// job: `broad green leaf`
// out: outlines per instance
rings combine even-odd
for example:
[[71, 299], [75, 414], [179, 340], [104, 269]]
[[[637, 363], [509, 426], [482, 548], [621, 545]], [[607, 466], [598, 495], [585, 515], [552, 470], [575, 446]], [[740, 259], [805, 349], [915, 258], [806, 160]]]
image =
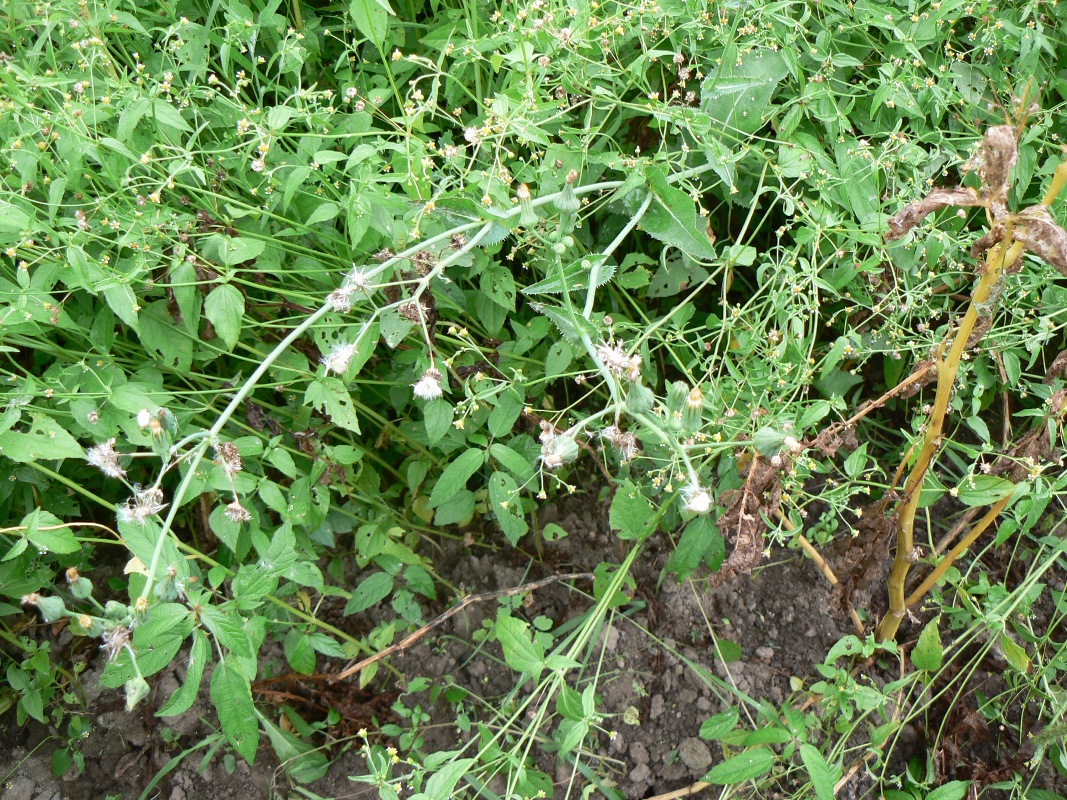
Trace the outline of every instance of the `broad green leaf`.
[[544, 367], [545, 376], [550, 379], [554, 379], [562, 376], [571, 363], [574, 355], [572, 348], [566, 341], [561, 340], [554, 343], [549, 349], [545, 358]]
[[700, 738], [711, 741], [717, 740], [734, 730], [739, 720], [739, 715], [736, 709], [731, 708], [727, 711], [715, 715], [702, 723], [699, 732]]
[[212, 676], [210, 687], [210, 695], [215, 706], [223, 732], [232, 747], [250, 764], [254, 763], [259, 737], [259, 727], [251, 692], [249, 681], [233, 659], [227, 659], [217, 665]]
[[999, 638], [999, 643], [1007, 661], [1017, 671], [1023, 673], [1027, 673], [1030, 668], [1031, 661], [1024, 648], [1007, 635], [1002, 633]]
[[495, 443], [490, 446], [489, 451], [490, 456], [498, 462], [514, 476], [518, 482], [524, 484], [533, 477], [535, 471], [533, 466], [527, 458], [508, 446], [499, 443]]
[[839, 769], [832, 768], [827, 762], [819, 750], [810, 744], [804, 743], [799, 748], [801, 759], [812, 781], [816, 796], [816, 800], [834, 800], [834, 786], [841, 773]]
[[25, 528], [24, 536], [42, 552], [50, 552], [64, 554], [80, 551], [80, 545], [71, 530], [63, 524], [61, 520], [50, 512], [37, 508], [21, 520], [20, 525]]
[[703, 779], [707, 783], [723, 785], [732, 785], [745, 782], [763, 775], [773, 767], [774, 761], [774, 755], [771, 750], [761, 747], [748, 750], [741, 754], [728, 759], [712, 768]]
[[739, 56], [737, 50], [732, 47], [709, 55], [720, 65], [703, 83], [701, 89], [701, 107], [719, 127], [731, 128], [746, 133], [753, 133], [763, 125], [769, 115], [771, 99], [777, 86], [789, 73], [785, 58], [779, 52], [765, 48], [757, 48]]
[[437, 398], [425, 404], [423, 408], [424, 422], [427, 434], [428, 442], [431, 446], [436, 444], [441, 440], [451, 427], [454, 416], [454, 408], [448, 401], [442, 398]]
[[318, 205], [309, 216], [305, 224], [309, 226], [333, 220], [339, 212], [339, 207], [336, 203], [330, 202], [325, 202]]
[[38, 414], [32, 417], [29, 429], [26, 433], [9, 430], [0, 433], [0, 455], [20, 463], [32, 462], [42, 460], [55, 460], [69, 458], [83, 459], [86, 453], [76, 439], [50, 417]]
[[501, 393], [496, 399], [494, 407], [487, 421], [487, 426], [491, 435], [498, 438], [504, 438], [511, 433], [517, 420], [521, 413], [524, 405], [521, 395], [516, 390], [508, 390]]
[[429, 508], [435, 508], [441, 505], [459, 490], [465, 488], [468, 479], [478, 471], [484, 462], [485, 452], [477, 448], [470, 448], [453, 460], [444, 470], [436, 482], [429, 499]]
[[930, 672], [936, 672], [941, 666], [943, 659], [943, 650], [938, 627], [939, 619], [935, 618], [925, 626], [910, 654], [911, 659], [916, 668]]
[[958, 499], [967, 506], [984, 506], [993, 504], [1006, 497], [1010, 496], [1015, 488], [1015, 484], [1008, 479], [996, 476], [980, 474], [966, 478], [958, 488]]
[[135, 331], [139, 331], [139, 320], [138, 315], [139, 305], [138, 300], [132, 288], [126, 283], [113, 284], [103, 288], [102, 292], [108, 305], [115, 314]]
[[713, 552], [724, 552], [724, 540], [710, 517], [703, 515], [695, 518], [688, 523], [675, 549], [668, 560], [667, 568], [678, 576], [678, 580], [684, 580], [692, 574], [705, 556], [709, 556], [709, 561], [713, 560]]
[[926, 800], [960, 800], [966, 796], [971, 785], [971, 781], [955, 780], [943, 784], [932, 791], [926, 796]]
[[661, 241], [678, 248], [693, 259], [708, 261], [716, 258], [716, 251], [707, 234], [707, 223], [698, 213], [696, 204], [688, 194], [668, 183], [662, 171], [653, 169], [648, 172], [649, 185], [655, 197], [641, 221], [641, 228]]
[[284, 642], [284, 651], [286, 658], [293, 669], [298, 673], [308, 675], [314, 673], [317, 661], [317, 656], [310, 639], [303, 627], [293, 627], [287, 632]]
[[457, 783], [470, 769], [475, 762], [474, 758], [464, 758], [449, 763], [443, 766], [426, 781], [424, 793], [430, 800], [449, 800], [453, 795], [453, 790]]
[[246, 633], [234, 614], [225, 612], [214, 606], [203, 606], [200, 610], [200, 618], [204, 625], [216, 638], [220, 644], [238, 656], [247, 658], [252, 656], [252, 650]]
[[361, 34], [379, 46], [383, 44], [388, 30], [388, 12], [375, 0], [351, 0], [349, 7], [349, 13], [354, 24]]
[[489, 496], [493, 512], [503, 532], [510, 543], [514, 546], [529, 531], [529, 526], [523, 515], [521, 502], [518, 495], [518, 486], [514, 479], [506, 473], [497, 471], [491, 475], [488, 486]]
[[218, 336], [226, 346], [226, 350], [233, 350], [239, 339], [245, 307], [244, 298], [238, 289], [228, 284], [216, 286], [204, 300], [203, 313], [211, 322]]
[[654, 509], [651, 503], [641, 492], [639, 487], [628, 480], [622, 483], [617, 489], [609, 510], [609, 522], [612, 528], [618, 531], [619, 538], [626, 540], [632, 539], [643, 540], [651, 534], [654, 517]]
[[544, 666], [544, 650], [532, 639], [527, 622], [512, 617], [502, 615], [497, 617], [495, 625], [495, 633], [503, 651], [505, 661], [515, 670], [529, 674], [536, 680]]
[[168, 128], [177, 133], [185, 133], [192, 132], [192, 128], [177, 109], [165, 100], [158, 99], [153, 103], [153, 108], [155, 119], [158, 125]]
[[342, 428], [358, 433], [360, 432], [358, 416], [351, 395], [341, 380], [333, 376], [312, 380], [305, 391], [305, 402], [313, 408], [326, 414], [332, 422]]
[[200, 630], [194, 630], [193, 635], [193, 641], [188, 658], [185, 663], [187, 670], [185, 679], [179, 687], [173, 693], [167, 701], [155, 714], [160, 717], [177, 716], [183, 714], [191, 708], [197, 697], [205, 669], [210, 657], [210, 647], [206, 635]]
[[600, 254], [594, 254], [578, 260], [562, 268], [550, 268], [548, 277], [521, 289], [522, 293], [528, 296], [543, 294], [562, 294], [565, 289], [569, 292], [587, 290], [592, 283], [598, 288], [609, 282], [616, 272], [614, 264], [606, 263], [607, 257]]
[[345, 616], [360, 612], [376, 604], [387, 597], [392, 592], [394, 585], [394, 578], [386, 572], [376, 572], [361, 581], [352, 594], [344, 610]]

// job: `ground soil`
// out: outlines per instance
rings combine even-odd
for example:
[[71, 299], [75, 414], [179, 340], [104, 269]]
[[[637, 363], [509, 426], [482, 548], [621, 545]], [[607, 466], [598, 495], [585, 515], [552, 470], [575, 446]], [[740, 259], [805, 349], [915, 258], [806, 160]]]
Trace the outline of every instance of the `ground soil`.
[[[592, 651], [605, 729], [617, 732], [593, 742], [585, 763], [629, 799], [644, 798], [689, 787], [723, 757], [721, 746], [699, 739], [700, 723], [737, 702], [733, 692], [778, 706], [794, 691], [793, 685], [809, 684], [832, 644], [851, 631], [851, 622], [833, 611], [829, 586], [814, 564], [798, 552], [774, 549], [755, 573], [713, 589], [705, 573], [681, 584], [662, 574], [671, 547], [666, 539], [650, 541], [635, 566], [637, 608], [615, 616]], [[87, 771], [52, 777], [50, 756], [57, 742], [42, 725], [15, 726], [13, 712], [0, 718], [0, 768], [6, 777], [0, 795], [6, 800], [101, 800], [106, 797], [139, 798], [149, 781], [175, 756], [212, 732], [213, 711], [205, 692], [185, 716], [161, 722], [151, 714], [184, 677], [181, 657], [152, 681], [153, 693], [143, 712], [126, 713], [119, 692], [97, 687], [103, 657], [93, 656], [83, 684], [92, 731], [82, 745]], [[471, 594], [515, 587], [550, 574], [591, 571], [600, 561], [620, 561], [626, 548], [608, 529], [604, 503], [591, 491], [547, 505], [539, 514], [538, 525], [556, 521], [570, 535], [543, 546], [535, 559], [514, 550], [451, 546], [437, 562], [442, 576]], [[290, 784], [264, 740], [254, 767], [238, 759], [227, 766], [221, 751], [205, 762], [200, 751], [182, 760], [147, 796], [169, 800], [286, 797], [377, 797], [377, 789], [348, 779], [366, 771], [359, 749], [340, 750], [326, 777], [299, 789]], [[475, 632], [497, 613], [498, 604], [474, 604], [390, 662], [404, 677], [422, 676], [459, 685], [493, 705], [512, 689], [514, 674], [500, 664], [498, 649], [477, 645]], [[560, 626], [589, 609], [588, 583], [552, 584], [529, 594], [522, 607], [529, 619], [544, 615]], [[351, 734], [361, 715], [385, 721], [398, 694], [395, 678], [383, 670], [366, 692], [348, 695], [349, 721], [337, 731]], [[408, 708], [418, 703], [432, 716], [424, 731], [426, 750], [453, 749], [458, 743], [452, 710], [424, 695], [403, 697]], [[577, 797], [588, 780], [542, 751], [537, 764], [555, 780], [555, 797]], [[873, 787], [860, 768], [838, 797], [870, 796]], [[740, 646], [740, 658], [727, 663], [715, 656], [712, 634]], [[279, 649], [265, 648], [264, 675], [285, 671]], [[910, 730], [906, 738], [921, 752], [923, 731]], [[340, 664], [323, 660], [321, 672], [337, 671]], [[444, 602], [427, 617], [447, 608]], [[987, 679], [996, 680], [994, 664]]]

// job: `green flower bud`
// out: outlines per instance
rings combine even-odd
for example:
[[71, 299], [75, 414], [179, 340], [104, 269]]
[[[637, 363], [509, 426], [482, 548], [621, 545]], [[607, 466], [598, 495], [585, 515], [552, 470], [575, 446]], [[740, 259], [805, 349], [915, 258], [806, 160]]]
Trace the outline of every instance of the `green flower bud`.
[[691, 387], [683, 381], [676, 381], [668, 385], [667, 390], [667, 407], [670, 412], [680, 412], [682, 408]]
[[36, 604], [44, 621], [51, 622], [63, 616], [65, 610], [65, 604], [61, 597], [39, 597]]
[[703, 404], [704, 396], [699, 387], [694, 387], [687, 395], [682, 412], [682, 426], [685, 431], [690, 433], [699, 430], [703, 423]]
[[105, 606], [105, 614], [108, 619], [115, 620], [123, 620], [129, 613], [128, 607], [124, 604], [114, 600], [109, 600]]
[[630, 386], [625, 399], [625, 406], [630, 413], [637, 414], [641, 414], [648, 413], [653, 407], [655, 400], [655, 396], [651, 389], [637, 382], [633, 382]]
[[126, 707], [127, 711], [132, 711], [135, 706], [149, 694], [150, 688], [147, 682], [142, 676], [138, 676], [126, 682], [124, 687], [126, 695]]

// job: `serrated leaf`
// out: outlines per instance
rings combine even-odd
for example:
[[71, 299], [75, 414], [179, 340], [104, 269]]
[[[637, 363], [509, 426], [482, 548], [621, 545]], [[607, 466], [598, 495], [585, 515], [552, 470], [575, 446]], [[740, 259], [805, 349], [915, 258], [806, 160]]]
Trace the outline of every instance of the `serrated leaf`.
[[200, 610], [200, 619], [204, 625], [216, 638], [219, 643], [237, 656], [248, 658], [252, 657], [252, 650], [247, 635], [235, 615], [225, 612], [214, 606], [203, 606]]
[[193, 632], [193, 641], [186, 664], [187, 671], [184, 681], [172, 694], [165, 704], [156, 712], [156, 716], [164, 717], [181, 715], [191, 708], [197, 697], [205, 669], [210, 657], [210, 647], [206, 636], [200, 629]]
[[595, 325], [576, 313], [573, 320], [564, 308], [539, 304], [532, 305], [534, 310], [548, 317], [564, 337], [569, 341], [576, 344], [580, 342], [582, 333], [586, 334], [591, 339], [596, 339], [598, 331]]
[[217, 712], [223, 732], [231, 746], [250, 764], [254, 763], [259, 737], [259, 729], [249, 681], [237, 665], [233, 659], [227, 659], [215, 667], [210, 686], [210, 695]]
[[350, 394], [342, 381], [334, 377], [327, 377], [311, 381], [305, 391], [305, 402], [315, 409], [323, 412], [338, 426], [356, 433], [360, 432], [358, 417]]
[[834, 786], [841, 773], [839, 769], [831, 768], [819, 750], [810, 744], [804, 742], [799, 749], [801, 759], [812, 781], [816, 796], [816, 800], [834, 800]]
[[586, 291], [591, 283], [595, 283], [595, 287], [603, 286], [611, 280], [616, 271], [615, 264], [607, 263], [607, 256], [596, 254], [577, 260], [563, 268], [561, 275], [557, 272], [521, 290], [524, 295], [555, 294], [562, 294], [565, 288], [569, 291]]
[[967, 793], [971, 785], [971, 781], [956, 780], [947, 782], [938, 787], [926, 795], [926, 800], [961, 800]]
[[641, 492], [639, 487], [627, 480], [617, 490], [611, 504], [609, 514], [609, 522], [612, 528], [618, 531], [619, 538], [624, 540], [633, 539], [640, 541], [648, 537], [652, 531], [652, 526], [654, 519], [654, 509], [650, 501]]
[[0, 433], [0, 455], [20, 463], [26, 463], [41, 460], [55, 460], [69, 458], [84, 458], [85, 452], [75, 438], [50, 417], [38, 414], [33, 417], [28, 432], [20, 432], [9, 430]]
[[491, 506], [494, 514], [505, 536], [513, 546], [528, 532], [529, 526], [522, 512], [522, 506], [518, 496], [518, 486], [514, 479], [506, 473], [497, 471], [489, 479], [488, 489]]
[[983, 506], [990, 505], [1012, 494], [1016, 485], [1008, 479], [992, 475], [975, 475], [965, 479], [963, 483], [958, 487], [958, 499], [967, 506]]
[[477, 472], [484, 462], [485, 453], [480, 449], [472, 447], [456, 458], [442, 473], [435, 484], [430, 496], [429, 503], [429, 508], [435, 508], [441, 505], [460, 490], [465, 488], [467, 480]]
[[344, 610], [344, 614], [348, 615], [360, 612], [374, 605], [384, 599], [392, 592], [394, 585], [394, 578], [386, 572], [376, 572], [361, 581], [359, 585], [353, 592]]

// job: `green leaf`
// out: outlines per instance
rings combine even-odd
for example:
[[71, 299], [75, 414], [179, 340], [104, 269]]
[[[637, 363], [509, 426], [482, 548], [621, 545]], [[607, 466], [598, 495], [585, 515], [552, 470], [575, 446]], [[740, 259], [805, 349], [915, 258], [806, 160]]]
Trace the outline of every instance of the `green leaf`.
[[232, 351], [239, 339], [245, 307], [244, 298], [238, 289], [228, 284], [223, 284], [212, 290], [204, 300], [203, 313], [212, 323], [218, 336], [226, 346], [226, 349]]
[[643, 230], [663, 242], [678, 248], [693, 259], [709, 261], [716, 258], [716, 251], [706, 232], [707, 224], [699, 215], [696, 204], [688, 194], [668, 183], [662, 170], [650, 169], [647, 176], [655, 198], [640, 223]]
[[311, 381], [305, 391], [305, 402], [313, 408], [326, 414], [332, 422], [342, 428], [358, 433], [360, 432], [358, 417], [351, 395], [341, 380], [335, 377], [325, 377]]
[[730, 128], [746, 133], [752, 133], [761, 128], [769, 114], [770, 101], [778, 84], [788, 75], [789, 70], [782, 53], [765, 48], [759, 48], [739, 56], [735, 48], [731, 47], [708, 55], [721, 66], [705, 80], [701, 88], [701, 107], [712, 119], [714, 128]]
[[122, 283], [108, 286], [103, 288], [102, 292], [108, 305], [120, 319], [132, 328], [135, 332], [139, 330], [139, 322], [138, 315], [139, 303], [133, 290], [128, 284]]
[[424, 423], [426, 428], [428, 443], [433, 446], [441, 440], [451, 427], [454, 416], [454, 408], [448, 401], [442, 398], [437, 398], [425, 404], [423, 408]]
[[654, 517], [654, 509], [651, 503], [641, 492], [639, 487], [628, 480], [619, 485], [611, 504], [609, 514], [609, 522], [612, 528], [618, 531], [619, 538], [624, 540], [635, 539], [641, 542], [651, 534]]
[[707, 783], [723, 785], [731, 785], [741, 783], [759, 777], [771, 769], [774, 763], [774, 755], [772, 751], [763, 747], [752, 749], [728, 759], [712, 768], [703, 779]]
[[911, 659], [916, 668], [922, 670], [930, 672], [936, 672], [942, 664], [943, 658], [943, 649], [938, 628], [939, 618], [935, 618], [925, 626], [910, 654]]
[[840, 775], [840, 770], [831, 768], [819, 750], [810, 744], [805, 743], [800, 746], [799, 750], [802, 761], [812, 781], [816, 796], [816, 800], [834, 800], [834, 786]]
[[926, 796], [926, 800], [960, 800], [966, 795], [971, 784], [971, 781], [954, 780], [956, 781], [950, 781], [938, 787], [932, 791]]
[[529, 674], [535, 681], [543, 668], [545, 659], [543, 650], [537, 642], [530, 636], [528, 623], [510, 616], [501, 615], [496, 618], [495, 633], [502, 648], [505, 660], [513, 669]]
[[193, 632], [193, 641], [186, 664], [187, 672], [184, 680], [167, 701], [155, 714], [160, 717], [177, 716], [183, 714], [191, 708], [197, 697], [205, 669], [210, 657], [210, 646], [206, 636], [200, 629]]
[[712, 551], [724, 551], [724, 541], [712, 519], [705, 515], [696, 517], [688, 523], [675, 549], [668, 560], [667, 569], [675, 573], [680, 581], [688, 578], [699, 565], [702, 559]]
[[424, 793], [431, 800], [449, 800], [453, 795], [453, 790], [458, 781], [467, 773], [476, 760], [472, 758], [464, 758], [448, 763], [429, 778], [425, 785]]
[[330, 202], [323, 202], [314, 209], [309, 216], [305, 224], [309, 227], [313, 225], [333, 220], [339, 212], [340, 208], [336, 203]]
[[233, 659], [227, 659], [216, 666], [210, 683], [210, 695], [215, 706], [223, 732], [231, 746], [250, 764], [254, 763], [259, 737], [258, 723], [250, 688], [249, 680], [240, 669]]
[[252, 650], [247, 635], [239, 622], [235, 619], [236, 615], [225, 612], [214, 606], [203, 606], [200, 610], [200, 618], [204, 625], [216, 638], [219, 643], [237, 656], [248, 658], [252, 657]]
[[964, 504], [971, 507], [991, 505], [1012, 494], [1016, 485], [1008, 479], [996, 476], [980, 474], [966, 478], [958, 488], [958, 499]]
[[484, 462], [485, 453], [480, 449], [472, 447], [456, 458], [442, 473], [435, 484], [430, 496], [429, 503], [429, 508], [435, 508], [441, 505], [457, 492], [465, 487], [468, 479], [478, 471]]
[[153, 108], [155, 119], [158, 125], [171, 129], [177, 133], [185, 133], [192, 132], [192, 128], [177, 109], [165, 100], [157, 99], [153, 104]]
[[383, 45], [388, 29], [388, 15], [385, 9], [375, 0], [351, 0], [349, 7], [349, 14], [357, 29], [367, 38], [379, 46]]
[[717, 714], [702, 723], [699, 732], [700, 738], [710, 741], [719, 739], [734, 730], [739, 720], [739, 712], [732, 708], [727, 711]]
[[1024, 648], [1007, 635], [1002, 633], [999, 638], [999, 642], [1006, 659], [1010, 665], [1020, 673], [1027, 673], [1030, 668], [1031, 661]]
[[309, 675], [314, 673], [317, 661], [317, 656], [309, 637], [301, 627], [293, 627], [287, 632], [284, 642], [284, 650], [287, 661], [297, 673]]
[[386, 572], [375, 572], [360, 582], [345, 607], [344, 612], [345, 616], [360, 612], [376, 604], [385, 598], [392, 592], [394, 585], [394, 578]]
[[52, 418], [44, 415], [35, 415], [31, 420], [30, 428], [26, 433], [9, 430], [0, 433], [0, 455], [20, 463], [25, 463], [43, 460], [55, 460], [69, 458], [84, 458], [85, 452], [76, 440]]
[[535, 472], [533, 464], [527, 458], [508, 446], [499, 443], [495, 443], [490, 446], [489, 451], [490, 456], [508, 470], [520, 483], [524, 484], [534, 476]]
[[522, 506], [518, 494], [518, 486], [514, 479], [506, 473], [497, 471], [491, 475], [488, 486], [489, 496], [493, 512], [503, 532], [510, 543], [514, 546], [529, 530], [529, 526], [522, 513]]
[[521, 395], [512, 389], [503, 392], [496, 398], [495, 405], [487, 421], [487, 426], [491, 435], [498, 438], [503, 438], [511, 433], [518, 418], [522, 411], [524, 403]]
[[554, 379], [562, 376], [567, 368], [571, 363], [573, 359], [573, 351], [570, 345], [565, 341], [561, 340], [554, 343], [549, 349], [546, 356], [544, 365], [545, 376], [550, 379]]
[[[25, 516], [21, 521], [19, 525], [25, 528], [24, 536], [41, 551], [66, 554], [80, 551], [80, 545], [76, 538], [69, 528], [63, 525], [62, 521], [52, 513], [39, 508]], [[42, 530], [41, 527], [52, 528], [60, 525], [53, 530]]]
[[549, 270], [549, 277], [521, 289], [522, 293], [528, 296], [543, 294], [562, 294], [565, 289], [569, 292], [574, 291], [586, 291], [592, 283], [598, 288], [608, 283], [616, 272], [615, 264], [606, 263], [607, 257], [601, 254], [594, 254], [583, 258], [568, 265], [561, 270], [557, 267]]

